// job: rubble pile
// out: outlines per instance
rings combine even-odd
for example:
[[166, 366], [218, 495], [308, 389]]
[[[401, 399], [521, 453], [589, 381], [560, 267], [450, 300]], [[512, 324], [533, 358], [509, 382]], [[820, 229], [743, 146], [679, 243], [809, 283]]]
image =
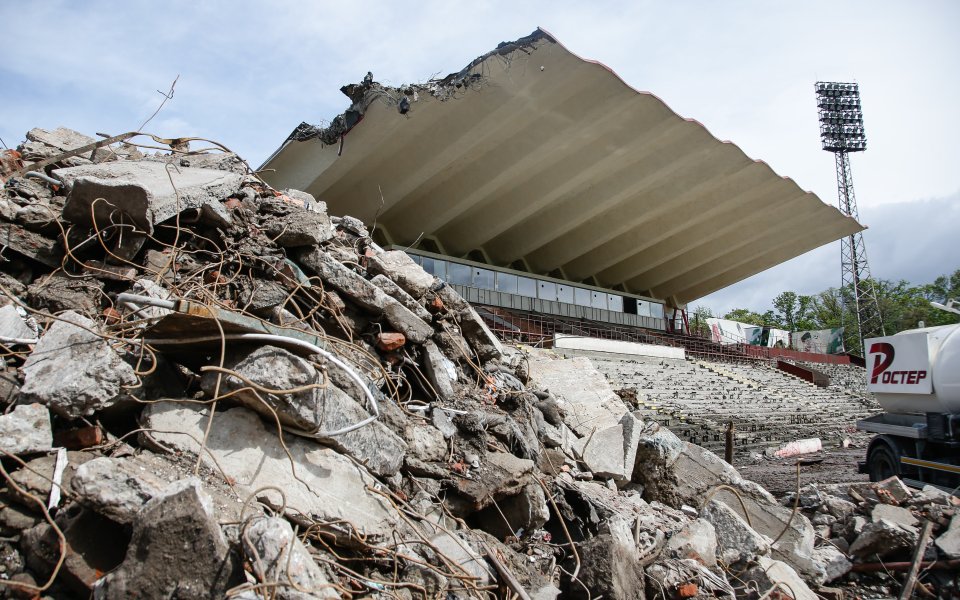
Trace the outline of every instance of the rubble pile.
[[909, 488], [896, 476], [877, 483], [832, 484], [825, 485], [809, 484], [782, 498], [785, 505], [794, 506], [813, 523], [817, 540], [815, 553], [826, 569], [826, 582], [882, 597], [898, 593], [901, 581], [893, 574], [908, 572], [915, 562], [926, 572], [923, 592], [939, 592], [941, 597], [955, 597], [960, 591], [956, 577], [960, 569], [960, 498], [929, 485], [919, 491]]
[[837, 582], [860, 576], [850, 559], [871, 561], [911, 551], [920, 518], [936, 523], [936, 561], [955, 559], [960, 528], [952, 498], [933, 492], [803, 489], [793, 505], [784, 505], [711, 452], [681, 439], [623, 402], [587, 358], [562, 359], [546, 351], [502, 346], [468, 302], [401, 252], [379, 248], [359, 220], [328, 215], [323, 202], [299, 190], [273, 190], [228, 151], [189, 151], [190, 140], [153, 140], [170, 148], [147, 155], [128, 139], [108, 145], [66, 129], [32, 130], [17, 151], [4, 154], [0, 203], [0, 343], [5, 359], [1, 380], [0, 597], [183, 598], [585, 598], [815, 598]]

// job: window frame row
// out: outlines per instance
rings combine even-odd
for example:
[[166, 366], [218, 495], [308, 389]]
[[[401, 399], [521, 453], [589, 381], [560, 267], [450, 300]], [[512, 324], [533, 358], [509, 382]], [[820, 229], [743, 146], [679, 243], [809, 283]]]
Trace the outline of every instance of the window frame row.
[[[451, 284], [507, 293], [529, 298], [566, 303], [574, 305], [624, 313], [624, 297], [619, 295], [558, 282], [519, 275], [427, 256], [410, 253], [409, 256], [429, 273]], [[637, 316], [664, 319], [664, 304], [636, 299]]]

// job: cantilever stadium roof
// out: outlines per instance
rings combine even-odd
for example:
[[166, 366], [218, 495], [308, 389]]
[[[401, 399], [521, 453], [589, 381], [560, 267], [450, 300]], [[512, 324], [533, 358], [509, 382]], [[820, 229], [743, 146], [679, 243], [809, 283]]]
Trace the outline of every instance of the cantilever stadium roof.
[[349, 214], [376, 225], [390, 242], [406, 246], [428, 236], [452, 257], [479, 250], [494, 264], [507, 266], [521, 259], [533, 273], [561, 273], [566, 280], [591, 282], [682, 304], [711, 293], [864, 227], [731, 143], [715, 139], [700, 123], [680, 117], [655, 95], [634, 90], [604, 65], [579, 58], [541, 29], [533, 34], [480, 57], [459, 73], [426, 85], [395, 89], [369, 83], [343, 88], [356, 102], [331, 128], [289, 140], [264, 164], [264, 177], [274, 186], [302, 189], [327, 202], [332, 214]]

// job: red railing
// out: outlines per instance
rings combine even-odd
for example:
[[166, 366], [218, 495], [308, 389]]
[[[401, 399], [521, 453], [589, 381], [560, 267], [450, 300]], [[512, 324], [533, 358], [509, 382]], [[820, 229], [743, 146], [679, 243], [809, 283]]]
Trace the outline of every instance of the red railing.
[[850, 358], [844, 355], [830, 355], [802, 352], [780, 348], [768, 348], [741, 343], [731, 344], [720, 344], [706, 338], [695, 335], [676, 333], [563, 317], [518, 311], [497, 307], [478, 305], [477, 309], [491, 330], [503, 340], [551, 347], [555, 333], [684, 348], [688, 354], [708, 360], [737, 361], [774, 361], [780, 358], [788, 358], [801, 361], [840, 364], [849, 364]]
[[642, 328], [540, 314], [509, 310], [505, 308], [477, 305], [478, 312], [484, 319], [490, 329], [502, 339], [548, 347], [552, 346], [554, 334], [577, 335], [587, 337], [671, 346], [679, 346], [679, 344], [664, 340], [654, 335], [648, 330]]

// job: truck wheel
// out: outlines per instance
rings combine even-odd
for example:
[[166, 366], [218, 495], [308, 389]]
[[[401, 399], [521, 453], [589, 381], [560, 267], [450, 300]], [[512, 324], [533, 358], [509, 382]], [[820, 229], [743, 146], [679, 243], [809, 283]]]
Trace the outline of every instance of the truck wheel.
[[875, 482], [881, 481], [895, 475], [900, 477], [900, 462], [894, 451], [885, 443], [877, 443], [870, 451], [867, 459], [870, 481]]

